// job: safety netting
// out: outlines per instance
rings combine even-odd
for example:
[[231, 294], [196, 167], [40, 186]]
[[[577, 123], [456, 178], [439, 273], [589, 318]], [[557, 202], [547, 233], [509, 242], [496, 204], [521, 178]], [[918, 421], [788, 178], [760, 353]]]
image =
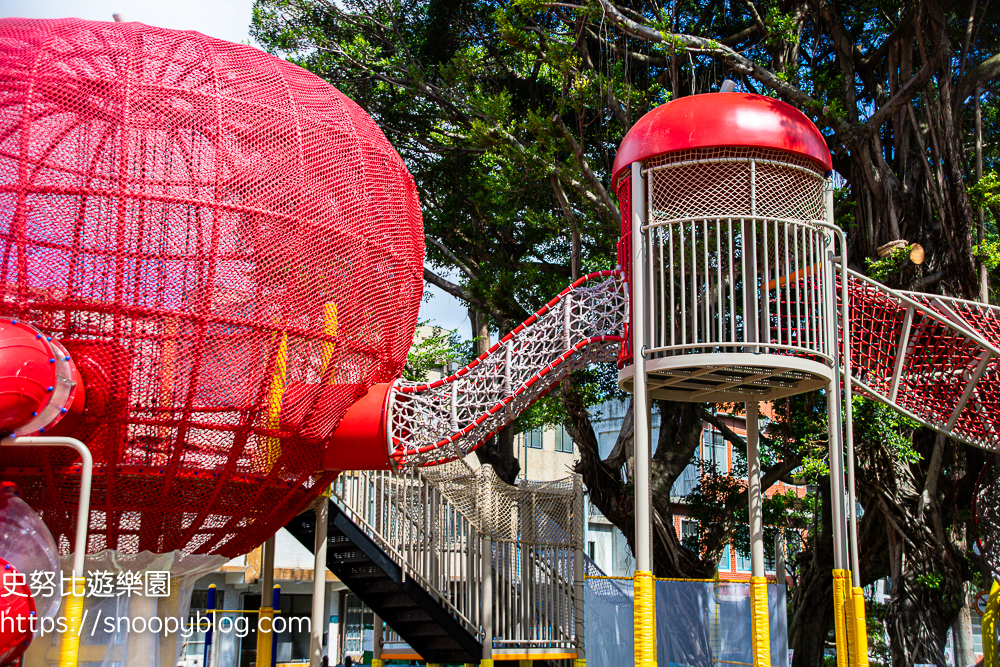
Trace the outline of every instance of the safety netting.
[[[657, 664], [666, 667], [719, 667], [753, 664], [750, 604], [750, 583], [742, 582], [656, 581], [656, 628]], [[632, 579], [603, 578], [603, 573], [588, 559], [585, 592], [585, 638], [587, 663], [596, 667], [615, 667], [634, 664], [634, 607]], [[768, 584], [768, 600], [771, 665], [775, 667], [788, 667], [786, 604], [786, 590], [784, 585]]]
[[[133, 23], [4, 19], [0, 29], [0, 314], [27, 320], [65, 344], [85, 379], [87, 412], [74, 435], [92, 448], [95, 464], [88, 552], [242, 554], [257, 546], [309, 503], [332, 478], [319, 471], [324, 444], [349, 406], [373, 384], [399, 377], [413, 336], [422, 290], [423, 226], [415, 186], [400, 158], [367, 113], [331, 86], [299, 67], [245, 45]], [[0, 478], [16, 481], [52, 531], [63, 553], [69, 552], [78, 491], [79, 461], [74, 455], [28, 448], [0, 451]]]

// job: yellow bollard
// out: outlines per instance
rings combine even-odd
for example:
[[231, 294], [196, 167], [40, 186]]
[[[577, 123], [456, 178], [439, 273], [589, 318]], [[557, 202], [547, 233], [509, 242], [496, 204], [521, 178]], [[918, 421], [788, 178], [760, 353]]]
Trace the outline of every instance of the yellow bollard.
[[71, 589], [70, 594], [66, 596], [66, 613], [67, 629], [63, 634], [60, 650], [59, 667], [77, 667], [79, 654], [79, 647], [84, 603], [85, 581], [84, 577], [72, 577], [71, 582]]
[[573, 667], [586, 667], [586, 658], [576, 658], [575, 660], [574, 658], [574, 663]]
[[648, 571], [636, 571], [634, 575], [634, 623], [635, 663], [637, 667], [656, 667], [655, 617], [655, 590], [653, 574]]
[[852, 624], [855, 628], [854, 636], [855, 642], [852, 648], [852, 655], [855, 659], [858, 667], [869, 667], [865, 602], [864, 598], [863, 589], [858, 587], [852, 587], [852, 597], [853, 607]]
[[847, 571], [842, 569], [833, 569], [833, 594], [836, 648], [836, 659], [838, 667], [851, 667], [849, 642], [848, 635], [846, 606], [848, 598]]
[[479, 664], [480, 664], [480, 667], [494, 667], [494, 660], [492, 659], [482, 659]]
[[996, 636], [996, 623], [1000, 607], [1000, 583], [993, 581], [986, 607], [982, 617], [981, 626], [983, 652], [984, 656], [983, 661], [984, 667], [1000, 667], [1000, 661], [998, 661]]
[[751, 577], [751, 611], [752, 633], [752, 660], [754, 667], [770, 667], [769, 622], [767, 592], [767, 582], [766, 577]]

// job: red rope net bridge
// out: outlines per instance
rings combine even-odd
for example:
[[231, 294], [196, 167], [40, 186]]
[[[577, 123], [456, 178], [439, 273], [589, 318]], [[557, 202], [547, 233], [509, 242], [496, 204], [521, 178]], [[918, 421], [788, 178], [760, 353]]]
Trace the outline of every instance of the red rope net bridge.
[[[334, 473], [320, 472], [323, 446], [345, 412], [372, 384], [398, 378], [412, 339], [422, 290], [422, 221], [414, 184], [398, 155], [368, 115], [329, 84], [293, 65], [246, 46], [139, 24], [6, 19], [0, 30], [0, 315], [28, 322], [61, 343], [78, 368], [86, 391], [86, 410], [72, 434], [90, 446], [96, 463], [88, 550], [243, 554], [264, 541], [327, 486]], [[55, 535], [64, 553], [69, 552], [79, 479], [78, 460], [55, 449], [0, 449], [0, 477], [17, 482]]]

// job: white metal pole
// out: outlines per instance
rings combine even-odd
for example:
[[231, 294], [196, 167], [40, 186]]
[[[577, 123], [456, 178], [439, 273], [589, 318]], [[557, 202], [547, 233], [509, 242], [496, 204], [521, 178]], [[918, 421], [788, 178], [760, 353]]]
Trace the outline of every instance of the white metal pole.
[[[841, 367], [839, 363], [834, 363], [833, 378], [828, 390], [829, 458], [831, 494], [831, 506], [834, 552], [834, 569], [846, 569], [848, 560], [847, 555], [844, 492], [844, 465], [842, 405], [840, 392], [841, 380]], [[838, 328], [836, 314], [836, 294], [833, 275], [828, 275], [827, 280], [826, 301], [829, 314], [834, 316], [826, 318], [830, 340], [838, 341]], [[832, 224], [833, 216], [833, 193], [832, 182], [828, 181], [824, 194], [827, 221]], [[846, 293], [846, 273], [841, 263], [842, 291]], [[845, 341], [844, 354], [849, 353], [849, 341]], [[833, 250], [832, 246], [828, 251], [832, 260]], [[849, 375], [846, 379], [849, 384]]]
[[76, 451], [81, 457], [81, 471], [77, 518], [75, 529], [75, 548], [72, 573], [72, 577], [83, 576], [87, 541], [87, 533], [89, 514], [89, 504], [91, 493], [93, 470], [93, 461], [91, 453], [85, 444], [74, 438], [62, 437], [24, 436], [4, 439], [0, 446], [5, 447], [29, 447], [48, 446], [69, 447]]
[[647, 218], [647, 200], [646, 181], [642, 172], [642, 163], [637, 161], [631, 164], [631, 191], [632, 245], [631, 258], [632, 352], [634, 372], [634, 499], [635, 535], [634, 617], [636, 666], [641, 667], [653, 667], [656, 663], [654, 583], [652, 569], [651, 510], [650, 503], [650, 422], [645, 353], [648, 324], [646, 274], [648, 260], [643, 227]]
[[632, 248], [632, 347], [634, 370], [634, 465], [636, 552], [636, 571], [652, 571], [649, 464], [651, 456], [649, 404], [645, 358], [645, 335], [647, 327], [645, 272], [646, 274], [646, 257], [643, 228], [646, 216], [646, 183], [642, 173], [642, 162], [633, 162], [631, 178]]
[[326, 569], [328, 534], [328, 497], [324, 494], [315, 510], [314, 561], [314, 570], [312, 608], [312, 622], [310, 640], [310, 667], [319, 667], [322, 661], [323, 649], [323, 629], [326, 625], [325, 621], [326, 603], [325, 597], [326, 585]]
[[746, 404], [746, 417], [749, 507], [750, 521], [751, 556], [751, 574], [755, 577], [765, 577], [765, 572], [762, 507], [760, 469], [758, 422], [758, 411], [759, 407], [757, 401], [750, 401]]

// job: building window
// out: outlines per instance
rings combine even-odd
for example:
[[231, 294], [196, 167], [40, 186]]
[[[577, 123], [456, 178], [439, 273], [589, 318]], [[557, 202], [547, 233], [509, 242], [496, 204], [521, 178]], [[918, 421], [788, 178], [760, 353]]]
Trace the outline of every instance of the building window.
[[564, 427], [561, 425], [557, 427], [555, 434], [555, 448], [556, 452], [569, 453], [573, 453], [573, 442], [571, 438]]
[[588, 541], [588, 555], [591, 560], [595, 560], [596, 544], [594, 541]]
[[723, 553], [721, 557], [718, 565], [718, 569], [724, 571], [731, 571], [730, 547], [728, 543], [724, 549]]
[[721, 432], [710, 427], [703, 431], [702, 448], [702, 460], [707, 464], [714, 466], [715, 470], [721, 474], [725, 474], [729, 472], [729, 468], [727, 447], [727, 443]]
[[524, 434], [525, 438], [526, 447], [533, 449], [542, 449], [542, 431], [539, 429], [534, 429]]
[[681, 519], [680, 525], [681, 531], [681, 541], [683, 545], [690, 549], [697, 550], [700, 545], [700, 534], [699, 525], [697, 521], [686, 519]]
[[736, 563], [737, 567], [737, 571], [742, 572], [751, 572], [751, 559], [749, 553], [745, 555], [738, 552], [737, 553]]

